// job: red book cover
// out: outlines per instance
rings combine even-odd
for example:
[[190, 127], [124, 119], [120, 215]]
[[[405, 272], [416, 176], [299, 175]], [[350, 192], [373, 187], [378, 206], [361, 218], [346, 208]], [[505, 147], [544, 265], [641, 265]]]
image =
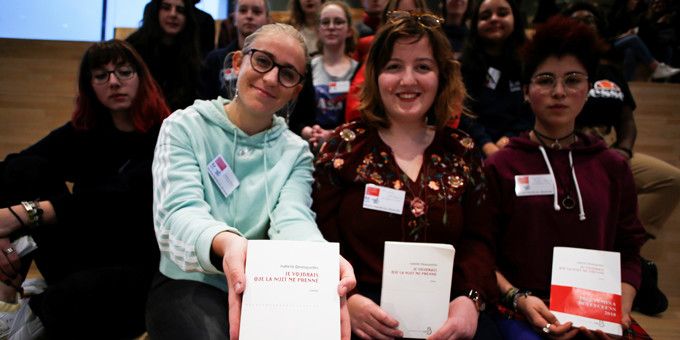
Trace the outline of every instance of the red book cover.
[[622, 329], [620, 323], [622, 317], [621, 304], [621, 277], [620, 254], [615, 252], [563, 247], [554, 247], [550, 302], [550, 309], [561, 323], [571, 321], [575, 327], [583, 326], [592, 330], [601, 330], [612, 335], [622, 335]]

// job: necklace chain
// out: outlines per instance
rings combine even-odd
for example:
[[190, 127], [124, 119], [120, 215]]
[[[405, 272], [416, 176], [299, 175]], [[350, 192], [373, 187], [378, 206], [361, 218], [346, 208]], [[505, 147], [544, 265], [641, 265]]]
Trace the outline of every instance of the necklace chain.
[[544, 147], [548, 147], [544, 140], [552, 141], [549, 147], [553, 149], [561, 150], [562, 146], [560, 142], [569, 138], [572, 137], [574, 138], [573, 142], [576, 142], [576, 138], [575, 131], [572, 130], [568, 135], [561, 137], [555, 138], [548, 136], [542, 134], [535, 129], [532, 130], [538, 140]]

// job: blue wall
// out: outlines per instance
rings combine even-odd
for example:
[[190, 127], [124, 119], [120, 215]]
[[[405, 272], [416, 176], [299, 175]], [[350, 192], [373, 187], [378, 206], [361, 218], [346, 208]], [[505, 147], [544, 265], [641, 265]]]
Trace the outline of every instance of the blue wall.
[[[101, 40], [103, 18], [102, 19], [104, 1], [78, 0], [0, 0], [0, 38], [9, 38], [82, 41], [97, 41]], [[113, 38], [114, 27], [138, 27], [142, 18], [142, 12], [147, 0], [107, 0], [105, 39]], [[227, 0], [203, 0], [196, 6], [211, 14], [216, 19], [226, 18], [227, 6]]]

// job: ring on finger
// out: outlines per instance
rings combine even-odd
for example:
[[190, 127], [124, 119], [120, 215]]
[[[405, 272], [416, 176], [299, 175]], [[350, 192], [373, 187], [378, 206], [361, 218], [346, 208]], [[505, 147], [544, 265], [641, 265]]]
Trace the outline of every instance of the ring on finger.
[[9, 254], [15, 253], [15, 249], [13, 247], [9, 247], [3, 250], [3, 252], [7, 255], [11, 255]]
[[542, 331], [547, 334], [551, 333], [550, 332], [550, 327], [552, 326], [551, 323], [549, 323], [544, 327], [543, 326]]

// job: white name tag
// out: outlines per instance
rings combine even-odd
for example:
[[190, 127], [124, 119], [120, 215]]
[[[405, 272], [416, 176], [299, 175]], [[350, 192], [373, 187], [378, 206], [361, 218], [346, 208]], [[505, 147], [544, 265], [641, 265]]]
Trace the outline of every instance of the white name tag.
[[486, 86], [491, 89], [495, 89], [497, 86], [501, 76], [501, 71], [492, 67], [488, 67], [490, 68], [487, 70], [486, 81]]
[[335, 82], [329, 82], [328, 84], [329, 92], [330, 94], [341, 93], [346, 93], [349, 91], [350, 83], [349, 81], [339, 81]]
[[546, 174], [544, 175], [519, 175], [515, 176], [515, 192], [518, 197], [528, 196], [549, 195], [553, 195], [554, 193], [553, 179], [551, 175]]
[[215, 183], [226, 198], [240, 185], [238, 180], [232, 170], [220, 154], [216, 158], [211, 161], [208, 165], [208, 171], [210, 176]]
[[379, 186], [372, 184], [366, 184], [365, 189], [363, 205], [363, 208], [380, 211], [402, 215], [405, 196], [405, 191], [392, 189], [387, 187]]

